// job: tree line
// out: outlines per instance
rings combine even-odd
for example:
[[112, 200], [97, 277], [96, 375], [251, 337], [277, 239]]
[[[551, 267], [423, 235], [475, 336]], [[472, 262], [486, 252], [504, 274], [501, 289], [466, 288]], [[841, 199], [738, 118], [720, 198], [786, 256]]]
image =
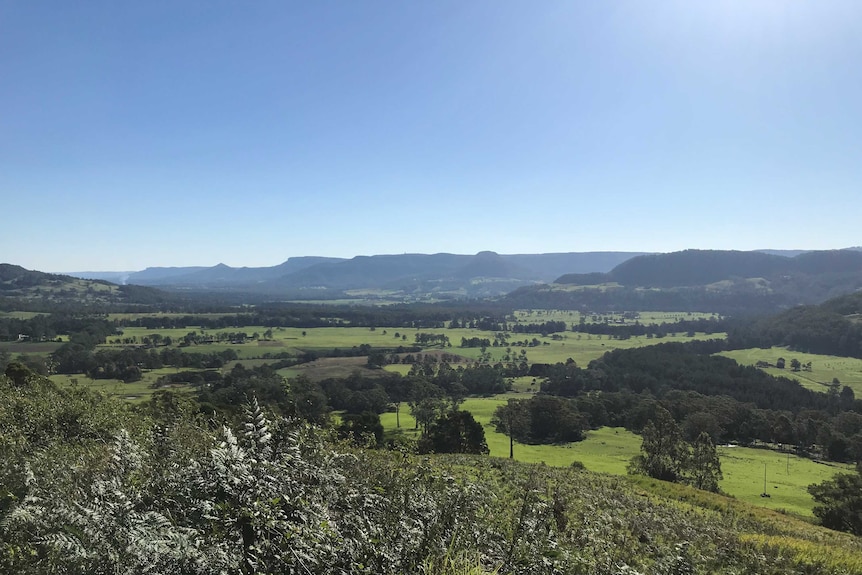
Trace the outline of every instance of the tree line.
[[[577, 424], [584, 430], [608, 425], [621, 426], [640, 434], [648, 421], [654, 419], [659, 408], [667, 410], [681, 428], [687, 440], [692, 442], [703, 431], [715, 442], [760, 442], [789, 445], [803, 453], [815, 453], [833, 460], [844, 461], [862, 459], [862, 401], [857, 400], [849, 387], [833, 388], [827, 394], [805, 389], [794, 380], [773, 377], [753, 367], [742, 366], [727, 358], [702, 353], [721, 343], [702, 342], [670, 343], [647, 347], [611, 351], [582, 369], [572, 362], [543, 366], [541, 392], [554, 398], [524, 400], [537, 403], [527, 408], [541, 425], [563, 428]], [[517, 431], [519, 440], [545, 442], [559, 439], [529, 430], [529, 419], [524, 431]]]

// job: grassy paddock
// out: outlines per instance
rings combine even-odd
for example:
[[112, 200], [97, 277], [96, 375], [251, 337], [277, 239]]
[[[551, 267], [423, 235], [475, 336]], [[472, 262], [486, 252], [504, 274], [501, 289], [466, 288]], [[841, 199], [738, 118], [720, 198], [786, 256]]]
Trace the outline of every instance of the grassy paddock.
[[[825, 464], [802, 458], [769, 450], [740, 447], [718, 447], [724, 478], [719, 484], [722, 491], [740, 500], [767, 508], [807, 516], [812, 516], [813, 501], [807, 491], [807, 486], [828, 479], [838, 472], [851, 470], [851, 466], [838, 464]], [[587, 433], [586, 439], [581, 442], [559, 445], [527, 445], [514, 442], [514, 457], [519, 461], [557, 466], [568, 466], [578, 461], [591, 471], [626, 476], [629, 460], [640, 452], [641, 437], [622, 428], [604, 427]], [[511, 398], [528, 398], [530, 394], [512, 393], [486, 398], [468, 398], [460, 408], [471, 412], [484, 429], [491, 456], [504, 458], [509, 456], [509, 437], [497, 432], [490, 423], [494, 410]], [[414, 430], [415, 421], [409, 413], [409, 408], [403, 403], [400, 414], [401, 434], [418, 439], [418, 432]], [[385, 429], [390, 433], [396, 433], [395, 413], [386, 413], [380, 416]], [[763, 492], [764, 467], [767, 473], [767, 491], [771, 497], [760, 497]]]
[[[754, 365], [759, 361], [764, 361], [774, 366], [779, 358], [784, 358], [787, 366], [783, 369], [771, 367], [762, 369], [773, 376], [782, 376], [795, 379], [805, 387], [813, 390], [825, 392], [834, 378], [837, 378], [842, 386], [846, 385], [852, 389], [857, 397], [862, 397], [862, 359], [804, 353], [793, 351], [783, 347], [773, 347], [768, 349], [756, 348], [723, 352], [719, 355], [731, 358], [744, 365]], [[790, 368], [790, 360], [796, 358], [803, 364], [811, 362], [813, 370], [794, 372]]]
[[319, 381], [331, 378], [346, 378], [358, 371], [363, 377], [378, 377], [388, 373], [384, 370], [367, 368], [367, 357], [356, 357], [325, 358], [287, 368], [280, 369], [277, 373], [288, 379], [302, 375], [313, 381]]
[[[141, 381], [126, 383], [116, 379], [92, 379], [82, 374], [74, 374], [70, 375], [58, 374], [50, 376], [51, 381], [61, 386], [71, 386], [75, 385], [99, 391], [107, 395], [127, 400], [133, 402], [145, 401], [157, 390], [151, 386], [160, 376], [177, 373], [177, 369], [172, 367], [153, 370], [147, 370], [143, 372]], [[192, 388], [182, 385], [172, 387], [173, 391], [190, 392]]]
[[[785, 511], [802, 515], [811, 516], [813, 501], [807, 490], [808, 485], [821, 482], [832, 477], [837, 472], [850, 471], [852, 466], [832, 463], [819, 463], [812, 460], [770, 450], [738, 447], [718, 447], [725, 479], [719, 484], [722, 490], [741, 500], [772, 509]], [[760, 497], [764, 490], [764, 471], [766, 471], [766, 491], [771, 497]]]
[[[695, 340], [724, 339], [725, 333], [707, 335], [700, 332], [693, 337], [687, 337], [683, 335], [649, 339], [645, 337], [635, 337], [625, 340], [615, 340], [605, 336], [568, 333], [563, 340], [554, 341], [550, 338], [537, 338], [549, 344], [530, 348], [526, 348], [529, 363], [549, 363], [564, 362], [569, 358], [574, 359], [579, 366], [586, 366], [590, 361], [600, 358], [604, 353], [616, 349], [628, 349], [670, 342], [683, 342]], [[492, 357], [502, 356], [502, 351], [492, 351]], [[516, 352], [523, 348], [512, 348]]]
[[[219, 343], [195, 345], [179, 348], [185, 351], [207, 353], [233, 349], [242, 360], [259, 357], [265, 354], [287, 353], [293, 355], [308, 351], [330, 351], [336, 348], [344, 350], [366, 344], [376, 348], [392, 348], [415, 345], [415, 335], [420, 332], [446, 334], [452, 347], [429, 347], [426, 351], [442, 351], [471, 360], [479, 359], [481, 348], [460, 348], [461, 339], [480, 338], [494, 340], [495, 332], [461, 328], [451, 329], [379, 328], [337, 327], [309, 328], [274, 328], [271, 341], [263, 340], [264, 326], [245, 326], [240, 327], [205, 331], [206, 335], [216, 336], [220, 333], [245, 332], [250, 336], [256, 332], [262, 339], [241, 344]], [[493, 362], [502, 361], [508, 346], [516, 356], [525, 349], [528, 362], [550, 363], [563, 362], [572, 357], [581, 366], [613, 349], [626, 349], [667, 342], [723, 338], [724, 334], [697, 334], [693, 337], [681, 335], [658, 338], [635, 337], [627, 340], [616, 340], [606, 336], [564, 332], [561, 340], [534, 334], [511, 334], [508, 345], [486, 348]], [[184, 328], [168, 329], [124, 328], [122, 338], [135, 337], [138, 342], [155, 334], [172, 338], [176, 343], [191, 331], [202, 332], [196, 325]], [[516, 342], [537, 340], [542, 343], [536, 347], [516, 346]], [[532, 321], [547, 321], [547, 316], [538, 316]]]
[[[414, 329], [380, 328], [375, 329], [352, 327], [299, 328], [272, 328], [272, 340], [264, 340], [263, 335], [269, 328], [262, 326], [247, 326], [208, 330], [202, 330], [194, 325], [185, 328], [167, 329], [124, 328], [121, 338], [135, 337], [139, 343], [143, 338], [158, 334], [164, 337], [171, 337], [176, 343], [190, 332], [203, 333], [210, 336], [217, 336], [221, 333], [232, 333], [243, 332], [250, 336], [257, 332], [261, 338], [257, 341], [251, 340], [243, 344], [216, 343], [210, 344], [192, 345], [181, 349], [188, 351], [207, 351], [221, 345], [228, 346], [232, 349], [250, 349], [259, 354], [269, 351], [275, 353], [282, 352], [297, 353], [304, 350], [330, 350], [334, 348], [347, 349], [364, 344], [368, 344], [376, 348], [395, 348], [414, 344], [414, 335], [419, 331]], [[408, 336], [407, 340], [393, 337], [395, 332]]]
[[50, 315], [46, 312], [39, 312], [17, 311], [12, 311], [4, 312], [0, 311], [0, 319], [4, 318], [15, 319], [20, 319], [24, 320], [31, 319], [38, 316], [45, 315]]
[[6, 351], [14, 356], [21, 354], [46, 357], [63, 345], [62, 342], [0, 342], [0, 352]]

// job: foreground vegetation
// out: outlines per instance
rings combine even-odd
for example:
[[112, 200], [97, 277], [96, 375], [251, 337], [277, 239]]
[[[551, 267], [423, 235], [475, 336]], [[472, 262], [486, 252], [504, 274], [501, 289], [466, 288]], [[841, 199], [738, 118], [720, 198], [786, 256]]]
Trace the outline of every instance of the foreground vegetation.
[[401, 451], [364, 450], [296, 420], [273, 416], [252, 400], [224, 427], [196, 414], [194, 403], [164, 391], [138, 406], [112, 401], [84, 389], [62, 390], [32, 374], [21, 382], [0, 376], [0, 486], [0, 571], [12, 573], [274, 573], [610, 573], [850, 573], [862, 570], [861, 540], [717, 495], [653, 480], [597, 475], [577, 467], [557, 468], [475, 456], [417, 456]]

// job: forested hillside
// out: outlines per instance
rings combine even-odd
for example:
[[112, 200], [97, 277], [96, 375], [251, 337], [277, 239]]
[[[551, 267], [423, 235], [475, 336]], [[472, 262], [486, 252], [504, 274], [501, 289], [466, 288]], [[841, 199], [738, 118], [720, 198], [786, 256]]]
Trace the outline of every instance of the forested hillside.
[[791, 257], [759, 252], [704, 250], [687, 250], [666, 254], [644, 255], [627, 260], [605, 274], [564, 274], [551, 285], [522, 287], [507, 296], [504, 301], [518, 307], [553, 309], [627, 310], [652, 311], [659, 310], [692, 311], [710, 311], [737, 315], [768, 314], [801, 304], [814, 304], [862, 289], [862, 252], [855, 250], [840, 250], [807, 252]]
[[747, 324], [742, 324], [728, 335], [730, 348], [740, 349], [752, 347], [786, 346], [792, 349], [805, 352], [849, 357], [862, 358], [862, 324], [859, 314], [862, 309], [862, 292], [833, 299], [816, 306], [798, 306], [778, 314]]

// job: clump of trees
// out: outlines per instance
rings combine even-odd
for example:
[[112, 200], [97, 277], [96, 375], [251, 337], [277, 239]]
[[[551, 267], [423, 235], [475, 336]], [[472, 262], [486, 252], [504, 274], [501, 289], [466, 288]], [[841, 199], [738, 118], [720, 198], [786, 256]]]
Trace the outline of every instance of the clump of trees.
[[579, 411], [575, 402], [567, 399], [548, 395], [538, 395], [526, 400], [511, 400], [495, 410], [491, 423], [499, 433], [503, 433], [520, 442], [528, 444], [561, 443], [580, 441], [584, 438], [584, 431], [590, 428], [589, 418]]
[[633, 459], [629, 468], [630, 472], [643, 474], [660, 480], [685, 483], [698, 489], [719, 492], [719, 482], [722, 478], [721, 466], [715, 445], [709, 435], [702, 431], [692, 443], [686, 442], [683, 438], [680, 430], [670, 413], [660, 407], [656, 413], [656, 419], [648, 421], [642, 432], [643, 441], [640, 454]]
[[477, 454], [488, 454], [489, 450], [487, 445], [483, 428], [474, 418], [470, 412], [458, 410], [451, 410], [438, 418], [421, 437], [418, 446], [420, 453], [454, 453]]
[[813, 510], [814, 515], [819, 518], [823, 526], [833, 529], [848, 532], [858, 536], [862, 536], [862, 463], [857, 463], [856, 471], [852, 473], [841, 473], [821, 483], [809, 485], [808, 490], [816, 504]]

